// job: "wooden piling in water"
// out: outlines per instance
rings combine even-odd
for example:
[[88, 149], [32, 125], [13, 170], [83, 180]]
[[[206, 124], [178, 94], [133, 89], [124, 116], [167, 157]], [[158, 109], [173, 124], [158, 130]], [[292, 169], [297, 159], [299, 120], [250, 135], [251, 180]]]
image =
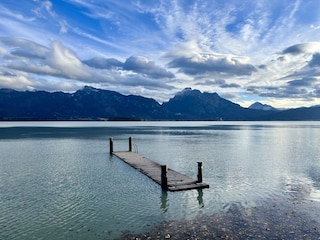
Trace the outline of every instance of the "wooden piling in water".
[[111, 137], [109, 138], [109, 142], [110, 154], [114, 153], [113, 152], [113, 138]]
[[161, 165], [161, 186], [163, 190], [167, 190], [168, 189], [168, 185], [167, 172], [168, 169], [166, 165]]
[[202, 162], [198, 162], [198, 170], [197, 179], [197, 183], [202, 183]]
[[132, 137], [129, 137], [129, 151], [132, 152], [132, 145], [133, 147], [132, 141]]

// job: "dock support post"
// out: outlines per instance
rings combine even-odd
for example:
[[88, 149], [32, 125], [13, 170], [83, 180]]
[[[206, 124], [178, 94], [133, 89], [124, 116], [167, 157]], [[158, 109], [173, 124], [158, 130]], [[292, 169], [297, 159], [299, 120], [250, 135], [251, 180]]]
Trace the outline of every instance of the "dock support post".
[[167, 170], [167, 166], [165, 165], [161, 165], [161, 186], [163, 190], [167, 190], [168, 189]]
[[132, 152], [132, 144], [133, 146], [132, 141], [132, 137], [129, 137], [129, 151]]
[[202, 162], [198, 162], [198, 172], [197, 179], [197, 183], [202, 183]]
[[113, 138], [111, 137], [109, 139], [110, 155], [111, 154], [113, 153]]

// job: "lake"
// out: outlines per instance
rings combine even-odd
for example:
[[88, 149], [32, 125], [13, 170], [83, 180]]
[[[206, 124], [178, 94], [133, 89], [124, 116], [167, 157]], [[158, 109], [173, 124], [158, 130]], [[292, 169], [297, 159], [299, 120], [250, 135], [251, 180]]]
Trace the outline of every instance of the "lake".
[[[164, 221], [179, 220], [191, 220], [199, 216], [225, 212], [236, 205], [248, 209], [273, 202], [280, 205], [293, 204], [314, 220], [320, 219], [320, 122], [208, 122], [0, 122], [0, 239], [113, 239], [118, 237], [125, 231], [140, 232], [151, 231], [155, 225]], [[109, 137], [114, 137], [114, 151], [128, 149], [128, 139], [133, 136], [134, 151], [168, 167], [196, 178], [198, 161], [203, 161], [203, 182], [210, 184], [210, 189], [176, 192], [163, 192], [159, 185], [109, 153]]]

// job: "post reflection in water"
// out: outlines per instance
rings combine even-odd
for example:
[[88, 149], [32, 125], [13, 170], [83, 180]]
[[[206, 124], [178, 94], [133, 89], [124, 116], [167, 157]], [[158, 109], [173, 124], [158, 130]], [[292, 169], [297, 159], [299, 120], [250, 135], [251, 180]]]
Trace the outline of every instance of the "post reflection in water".
[[197, 198], [200, 208], [203, 208], [204, 207], [203, 198], [203, 190], [201, 189], [196, 190], [198, 191], [198, 197]]
[[[161, 208], [163, 213], [165, 213], [167, 212], [169, 207], [168, 192], [164, 190], [162, 190], [160, 198], [161, 202]], [[203, 195], [203, 190], [201, 189], [197, 189], [198, 194], [197, 199], [198, 203], [200, 208], [204, 208]]]
[[163, 190], [162, 189], [162, 193], [160, 198], [161, 200], [161, 208], [163, 212], [164, 213], [168, 211], [169, 204], [168, 201], [168, 195], [167, 191]]

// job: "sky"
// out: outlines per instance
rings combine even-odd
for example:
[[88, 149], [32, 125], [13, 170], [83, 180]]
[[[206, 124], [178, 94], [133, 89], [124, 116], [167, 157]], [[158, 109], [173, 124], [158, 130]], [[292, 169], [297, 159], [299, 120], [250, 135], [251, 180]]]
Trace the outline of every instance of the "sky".
[[167, 101], [184, 88], [198, 89], [203, 92], [216, 92], [222, 97], [246, 107], [257, 101], [280, 108], [320, 105], [320, 0], [314, 0], [176, 0], [24, 0], [20, 1], [0, 0], [0, 88], [9, 88], [19, 90], [36, 90], [73, 92], [86, 86], [116, 91], [126, 95], [132, 94], [153, 98], [160, 103]]

